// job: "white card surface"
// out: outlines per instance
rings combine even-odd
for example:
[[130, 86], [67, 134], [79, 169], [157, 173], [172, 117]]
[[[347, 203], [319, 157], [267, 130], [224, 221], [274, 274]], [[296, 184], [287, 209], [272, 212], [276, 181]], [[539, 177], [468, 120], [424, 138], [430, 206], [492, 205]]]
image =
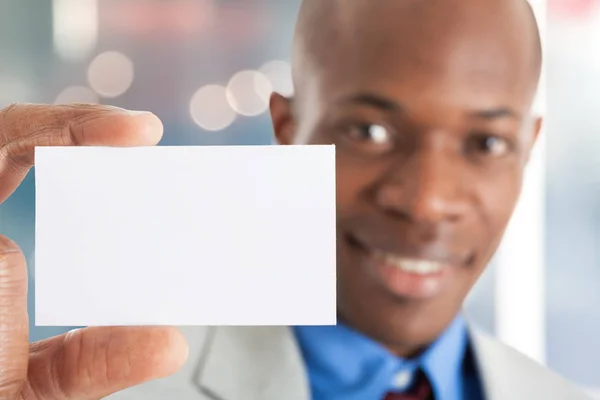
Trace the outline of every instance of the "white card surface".
[[36, 204], [35, 321], [38, 326], [172, 325], [327, 325], [336, 323], [335, 150], [333, 146], [228, 146], [224, 147], [157, 147], [123, 148], [86, 147], [38, 147], [35, 154]]

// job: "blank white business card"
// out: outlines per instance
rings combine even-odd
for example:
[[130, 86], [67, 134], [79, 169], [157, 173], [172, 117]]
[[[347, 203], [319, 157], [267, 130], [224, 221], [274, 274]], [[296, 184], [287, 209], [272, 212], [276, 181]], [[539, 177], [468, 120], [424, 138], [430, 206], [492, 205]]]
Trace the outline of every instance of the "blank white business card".
[[152, 147], [130, 148], [80, 147], [38, 147], [35, 154], [36, 204], [35, 321], [38, 326], [171, 325], [328, 325], [336, 323], [335, 253], [335, 150], [333, 146], [228, 146], [224, 147]]

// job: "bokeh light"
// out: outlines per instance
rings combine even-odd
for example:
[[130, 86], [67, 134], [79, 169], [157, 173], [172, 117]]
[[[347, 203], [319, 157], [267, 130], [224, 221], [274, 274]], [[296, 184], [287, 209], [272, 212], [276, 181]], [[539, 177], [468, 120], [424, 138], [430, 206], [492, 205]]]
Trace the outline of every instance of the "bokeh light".
[[55, 100], [55, 104], [85, 103], [91, 104], [95, 104], [99, 103], [99, 97], [94, 91], [87, 87], [83, 86], [71, 86], [66, 88], [57, 96]]
[[227, 90], [224, 86], [218, 85], [208, 85], [199, 89], [193, 96], [190, 103], [190, 114], [195, 123], [202, 128], [209, 131], [218, 131], [226, 128], [232, 124], [236, 117], [236, 112], [231, 106], [227, 98]]
[[269, 94], [272, 90], [269, 80], [261, 73], [257, 71], [248, 70], [237, 73], [228, 82], [226, 95], [230, 105], [238, 113], [245, 116], [256, 116], [265, 112], [268, 107], [268, 98]]
[[53, 0], [53, 22], [52, 20], [54, 49], [56, 53], [62, 60], [70, 62], [77, 62], [82, 60], [89, 56], [96, 46], [98, 38], [98, 0]]
[[133, 82], [134, 78], [134, 66], [132, 61], [125, 55], [119, 52], [114, 51], [110, 51], [98, 55], [91, 63], [88, 70], [88, 80], [91, 88], [103, 97], [112, 98], [120, 96], [128, 90]]

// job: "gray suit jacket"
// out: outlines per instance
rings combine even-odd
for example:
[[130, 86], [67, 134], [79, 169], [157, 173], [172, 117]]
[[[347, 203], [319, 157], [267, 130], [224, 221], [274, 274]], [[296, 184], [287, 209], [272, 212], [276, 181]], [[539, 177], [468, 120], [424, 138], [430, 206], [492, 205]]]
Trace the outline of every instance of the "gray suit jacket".
[[[310, 393], [305, 368], [291, 329], [286, 327], [186, 327], [182, 329], [188, 340], [190, 348], [190, 357], [184, 368], [173, 376], [141, 385], [110, 396], [111, 400], [160, 400], [310, 400]], [[563, 379], [515, 350], [506, 346], [475, 329], [470, 329], [475, 354], [487, 400], [591, 400], [587, 396]]]

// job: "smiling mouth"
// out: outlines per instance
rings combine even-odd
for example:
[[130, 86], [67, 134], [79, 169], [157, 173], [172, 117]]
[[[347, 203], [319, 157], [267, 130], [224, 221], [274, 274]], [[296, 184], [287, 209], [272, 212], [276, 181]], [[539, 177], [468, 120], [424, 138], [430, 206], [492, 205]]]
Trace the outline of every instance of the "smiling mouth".
[[384, 250], [373, 248], [351, 235], [347, 235], [347, 243], [361, 254], [369, 275], [375, 279], [380, 285], [397, 298], [419, 300], [426, 300], [439, 296], [451, 283], [458, 270], [456, 267], [460, 265], [455, 260], [451, 261], [446, 259], [433, 259], [427, 255], [401, 254]]
[[445, 266], [454, 263], [447, 260], [435, 259], [428, 257], [410, 256], [389, 251], [379, 249], [368, 245], [351, 234], [346, 234], [346, 240], [351, 246], [360, 250], [376, 259], [402, 271], [421, 275], [434, 274], [440, 272]]
[[373, 256], [390, 266], [405, 272], [421, 275], [429, 275], [438, 273], [443, 270], [444, 264], [440, 262], [424, 259], [408, 258], [388, 253], [378, 250], [372, 250]]

